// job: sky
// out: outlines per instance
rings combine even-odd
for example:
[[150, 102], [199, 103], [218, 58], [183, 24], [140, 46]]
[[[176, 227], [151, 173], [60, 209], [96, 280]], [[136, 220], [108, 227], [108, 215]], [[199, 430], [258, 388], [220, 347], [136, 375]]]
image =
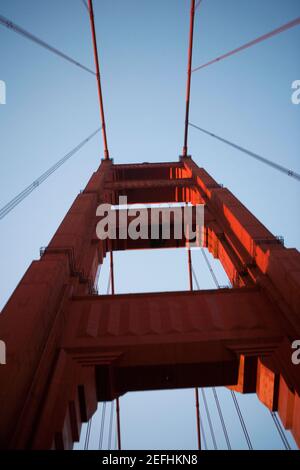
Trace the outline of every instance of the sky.
[[[177, 161], [183, 144], [186, 68], [190, 0], [94, 0], [95, 17], [100, 56], [109, 150], [115, 163]], [[7, 91], [6, 104], [0, 106], [0, 208], [99, 126], [99, 113], [95, 77], [55, 56], [24, 38], [0, 26], [0, 80], [5, 80]], [[296, 27], [228, 59], [193, 74], [192, 81], [190, 121], [291, 169], [300, 172], [299, 151], [300, 107], [291, 103], [292, 82], [300, 78], [299, 46], [300, 42], [300, 27]], [[0, 289], [0, 310], [4, 305], [33, 259], [38, 259], [40, 247], [47, 245], [78, 192], [84, 187], [103, 156], [102, 143], [98, 135], [23, 202], [1, 221], [0, 257], [2, 270]], [[299, 186], [298, 182], [191, 128], [189, 132], [189, 151], [199, 166], [203, 166], [220, 183], [227, 187], [276, 235], [284, 236], [286, 246], [300, 248]], [[193, 65], [197, 66], [300, 16], [300, 0], [203, 0], [196, 14]], [[127, 394], [121, 400], [123, 448], [196, 448], [195, 416], [192, 390], [180, 391]], [[0, 13], [90, 68], [94, 67], [88, 14], [81, 0], [0, 0]], [[117, 253], [115, 257], [116, 292], [188, 289], [185, 250], [170, 250], [166, 252]], [[238, 395], [255, 448], [278, 448], [282, 446], [267, 410], [252, 396]], [[245, 448], [245, 442], [226, 389], [219, 391], [228, 422], [237, 423], [230, 428], [233, 448]], [[214, 288], [199, 251], [192, 257], [201, 288]], [[215, 424], [220, 447], [225, 444], [209, 389], [207, 393]], [[108, 270], [105, 262], [100, 278], [100, 292], [106, 292]], [[212, 260], [221, 285], [228, 282], [219, 264]], [[91, 435], [91, 446], [96, 446], [100, 411], [94, 419], [95, 436]], [[204, 427], [210, 436], [204, 413]]]

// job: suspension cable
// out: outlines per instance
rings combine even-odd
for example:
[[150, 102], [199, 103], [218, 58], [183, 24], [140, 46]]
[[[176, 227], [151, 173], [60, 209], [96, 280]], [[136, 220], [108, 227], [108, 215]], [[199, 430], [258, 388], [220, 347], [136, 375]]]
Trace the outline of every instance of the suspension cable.
[[121, 444], [121, 432], [120, 415], [120, 404], [119, 397], [117, 397], [116, 400], [116, 411], [117, 429], [117, 438], [118, 450], [120, 450], [122, 449]]
[[189, 123], [190, 126], [228, 145], [250, 156], [263, 163], [268, 165], [273, 168], [299, 181], [300, 181], [300, 174], [294, 171], [276, 163], [249, 150], [223, 138], [204, 129], [191, 123]]
[[201, 389], [204, 405], [206, 412], [209, 426], [213, 444], [214, 450], [218, 450], [217, 445], [213, 428], [212, 421], [210, 415], [209, 409], [207, 404], [206, 397], [204, 389]]
[[106, 295], [109, 295], [110, 291], [111, 281], [111, 275], [109, 270], [108, 284], [107, 285]]
[[220, 286], [218, 282], [217, 278], [207, 257], [205, 251], [203, 247], [201, 247], [201, 251], [208, 268], [215, 284], [217, 288], [220, 288]]
[[[121, 432], [120, 411], [120, 401], [118, 396], [116, 399], [116, 418], [117, 432], [116, 439], [118, 451], [122, 449], [121, 444]], [[110, 254], [110, 265], [109, 286], [111, 286], [111, 295], [115, 295], [114, 273], [113, 250], [112, 246], [111, 245]]]
[[35, 180], [20, 193], [4, 206], [0, 210], [0, 220], [3, 218], [11, 211], [39, 186], [60, 167], [75, 154], [88, 142], [99, 132], [100, 128], [99, 128], [63, 157], [61, 159]]
[[87, 67], [83, 65], [69, 56], [55, 48], [36, 36], [19, 26], [18, 25], [2, 15], [0, 15], [0, 24], [13, 31], [32, 41], [51, 52], [82, 69], [94, 75], [97, 75], [94, 71]]
[[214, 386], [212, 389], [215, 401], [220, 419], [223, 431], [227, 446], [228, 450], [231, 450], [231, 446], [228, 434], [226, 425], [224, 419], [220, 404], [218, 397], [216, 388]]
[[116, 419], [115, 428], [115, 439], [114, 446], [114, 450], [117, 450], [118, 446], [118, 432], [117, 425], [117, 421]]
[[196, 274], [193, 267], [192, 268], [192, 272], [194, 280], [198, 290], [201, 290], [200, 285], [197, 278]]
[[192, 263], [191, 250], [189, 246], [188, 251], [188, 265], [189, 281], [189, 285], [190, 291], [193, 291], [193, 274], [195, 277], [195, 273], [193, 271]]
[[101, 122], [103, 139], [104, 151], [104, 158], [109, 160], [109, 152], [107, 142], [106, 125], [104, 109], [101, 81], [99, 59], [96, 34], [94, 16], [93, 4], [92, 0], [88, 0], [88, 5], [90, 20], [91, 29], [95, 63], [96, 71], [97, 85], [99, 102], [100, 112], [100, 118]]
[[275, 29], [270, 32], [259, 37], [243, 45], [212, 60], [197, 67], [192, 70], [193, 73], [208, 66], [227, 58], [241, 51], [259, 43], [272, 37], [287, 30], [300, 24], [300, 17], [299, 17], [285, 24], [280, 27]]
[[92, 422], [92, 417], [88, 422], [86, 435], [85, 440], [84, 446], [84, 450], [88, 450], [90, 437], [91, 428]]
[[239, 419], [245, 438], [248, 446], [249, 450], [253, 450], [252, 444], [246, 427], [241, 410], [240, 409], [235, 393], [231, 390], [230, 389], [231, 394]]
[[197, 436], [198, 450], [201, 450], [201, 431], [200, 416], [199, 397], [199, 391], [198, 387], [195, 387], [195, 399], [196, 413], [197, 431]]
[[113, 295], [115, 294], [115, 290], [114, 275], [114, 267], [113, 250], [111, 246], [110, 257], [110, 276], [111, 294]]
[[86, 1], [87, 0], [81, 0], [83, 4], [89, 13], [89, 7]]
[[285, 448], [285, 450], [291, 450], [290, 444], [289, 443], [287, 439], [284, 431], [282, 428], [280, 421], [279, 421], [276, 413], [271, 411], [270, 412], [271, 416], [276, 427], [283, 444]]
[[202, 1], [203, 0], [198, 0], [195, 6], [195, 10], [199, 7]]
[[[217, 408], [223, 431], [227, 446], [228, 449], [231, 450], [231, 446], [226, 426], [222, 412], [217, 393], [217, 392], [214, 386], [212, 389]], [[217, 287], [219, 287], [219, 285], [216, 277], [210, 265], [203, 248], [201, 248], [202, 252], [203, 255], [209, 268]], [[200, 288], [195, 271], [194, 270], [192, 266], [192, 271], [196, 285], [200, 291]]]
[[[253, 449], [251, 441], [244, 421], [243, 416], [241, 411], [236, 397], [234, 392], [232, 391], [231, 390], [231, 394], [234, 405], [236, 409], [245, 438], [249, 449], [251, 450]], [[202, 246], [201, 250], [207, 265], [212, 276], [214, 282], [217, 288], [220, 288], [217, 278], [207, 257], [205, 251]], [[225, 423], [222, 415], [221, 408], [219, 414], [224, 433], [227, 444], [227, 446], [230, 445], [229, 438], [227, 442], [228, 435], [227, 431], [227, 429], [225, 433], [226, 425], [224, 429], [222, 422], [223, 424], [223, 421], [225, 426]], [[219, 412], [219, 407], [217, 404], [217, 406]], [[216, 402], [217, 403], [218, 399]]]
[[204, 450], [208, 450], [207, 442], [206, 437], [205, 431], [202, 420], [201, 419], [200, 424], [201, 438], [202, 438]]
[[[199, 390], [196, 386], [194, 390], [195, 394], [195, 398], [196, 416], [197, 434], [197, 438], [198, 450], [201, 450], [201, 422], [200, 417], [199, 396]], [[191, 293], [193, 290], [193, 275], [196, 279], [195, 271], [194, 273], [192, 262], [191, 248], [189, 246], [188, 248], [188, 261], [189, 281], [189, 285]], [[198, 287], [199, 289], [199, 285], [197, 280]]]
[[190, 98], [191, 84], [192, 62], [193, 46], [194, 28], [195, 6], [195, 0], [191, 0], [190, 17], [189, 45], [188, 54], [187, 82], [186, 89], [186, 102], [185, 125], [184, 136], [183, 157], [187, 156], [188, 150], [188, 134], [189, 120]]
[[102, 450], [104, 433], [105, 422], [106, 410], [106, 402], [104, 402], [102, 408], [101, 420], [100, 431], [99, 441], [98, 450]]
[[109, 427], [108, 442], [108, 450], [112, 449], [111, 448], [112, 442], [112, 435], [113, 423], [114, 407], [114, 403], [112, 400], [111, 404], [110, 413]]

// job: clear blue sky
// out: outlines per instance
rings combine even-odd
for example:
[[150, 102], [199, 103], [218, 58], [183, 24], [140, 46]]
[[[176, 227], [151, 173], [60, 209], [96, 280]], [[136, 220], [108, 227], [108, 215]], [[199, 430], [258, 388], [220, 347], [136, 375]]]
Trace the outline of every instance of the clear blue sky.
[[[99, 42], [110, 153], [116, 163], [177, 160], [182, 148], [189, 11], [189, 0], [94, 0], [97, 32]], [[7, 87], [7, 104], [0, 107], [1, 182], [0, 187], [0, 207], [7, 202], [90, 133], [98, 127], [98, 103], [94, 77], [51, 54], [12, 32], [0, 27], [0, 80], [5, 80]], [[300, 77], [299, 46], [299, 26], [233, 57], [194, 74], [192, 84], [191, 121], [290, 168], [300, 172], [299, 151], [300, 107], [291, 103], [291, 83]], [[47, 244], [79, 190], [83, 188], [100, 161], [102, 147], [99, 135], [1, 222], [0, 254], [2, 273], [0, 289], [0, 309], [4, 305], [33, 258], [38, 258], [40, 247]], [[221, 183], [228, 187], [276, 235], [284, 235], [287, 247], [300, 247], [299, 201], [300, 197], [299, 183], [190, 128], [190, 152], [197, 163], [205, 168]], [[196, 66], [300, 16], [300, 0], [203, 0], [196, 16], [194, 62]], [[124, 448], [196, 448], [193, 390], [128, 395], [121, 400]], [[88, 16], [81, 0], [0, 0], [0, 13], [92, 68], [93, 60]], [[116, 263], [116, 292], [187, 289], [186, 252], [179, 250], [166, 253], [117, 254]], [[239, 397], [256, 448], [275, 448], [281, 446], [267, 412], [253, 396]], [[226, 416], [235, 425], [231, 426], [232, 444], [237, 448], [245, 445], [228, 398], [228, 392], [220, 391]], [[213, 287], [200, 254], [194, 253], [194, 262], [201, 287]], [[106, 290], [108, 268], [104, 267], [99, 289]], [[221, 284], [227, 282], [221, 269], [216, 267]], [[224, 445], [220, 429], [217, 438]], [[160, 263], [158, 273], [155, 261]]]

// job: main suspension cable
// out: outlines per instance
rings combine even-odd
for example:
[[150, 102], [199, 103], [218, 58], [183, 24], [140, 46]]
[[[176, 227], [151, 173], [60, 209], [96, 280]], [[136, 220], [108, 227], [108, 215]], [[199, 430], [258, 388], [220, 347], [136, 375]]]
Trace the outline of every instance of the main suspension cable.
[[44, 41], [26, 30], [10, 20], [2, 15], [0, 15], [0, 24], [13, 31], [19, 34], [51, 52], [71, 63], [84, 70], [91, 74], [96, 75], [94, 71], [82, 64], [72, 58]]
[[2, 219], [36, 189], [59, 168], [68, 160], [74, 155], [88, 142], [99, 132], [100, 128], [99, 128], [89, 136], [63, 157], [56, 163], [41, 175], [3, 207], [0, 210], [0, 220]]
[[194, 124], [193, 125], [190, 121], [189, 125], [194, 128], [232, 147], [250, 156], [263, 163], [268, 165], [273, 168], [299, 181], [300, 181], [300, 174], [294, 171], [261, 156], [251, 151], [217, 135]]
[[241, 51], [259, 43], [272, 37], [287, 30], [296, 26], [300, 24], [300, 17], [299, 17], [285, 24], [280, 27], [273, 30], [268, 33], [261, 36], [239, 47], [216, 58], [193, 69], [192, 72], [195, 72], [208, 66], [227, 58]]

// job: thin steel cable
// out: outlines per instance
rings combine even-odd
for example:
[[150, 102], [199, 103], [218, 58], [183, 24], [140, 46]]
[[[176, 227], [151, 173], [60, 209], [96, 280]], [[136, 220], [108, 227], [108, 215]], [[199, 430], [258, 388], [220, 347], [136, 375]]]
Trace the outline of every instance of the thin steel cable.
[[90, 22], [93, 46], [95, 67], [96, 73], [97, 87], [99, 103], [100, 119], [102, 132], [104, 152], [104, 158], [109, 160], [109, 153], [107, 140], [106, 125], [102, 88], [100, 72], [100, 63], [99, 58], [97, 41], [95, 25], [94, 17], [93, 2], [92, 0], [88, 0], [88, 5]]
[[231, 446], [228, 434], [227, 429], [223, 415], [219, 401], [219, 400], [216, 389], [214, 386], [212, 389], [218, 412], [220, 419], [223, 431], [227, 446], [228, 450], [231, 450]]
[[201, 391], [205, 408], [207, 416], [209, 426], [213, 444], [214, 450], [218, 450], [217, 445], [213, 428], [212, 421], [210, 415], [209, 409], [207, 403], [206, 397], [204, 389], [201, 389]]
[[117, 432], [117, 438], [118, 448], [119, 452], [122, 448], [121, 443], [121, 431], [120, 414], [120, 401], [118, 396], [116, 399], [116, 414]]
[[111, 270], [109, 270], [108, 285], [107, 283], [106, 295], [109, 295], [110, 291], [111, 281], [111, 273], [110, 275]]
[[200, 127], [195, 125], [190, 122], [189, 125], [194, 128], [232, 147], [238, 150], [275, 169], [299, 181], [300, 181], [300, 174], [294, 171], [272, 161], [239, 145], [234, 143], [215, 134]]
[[285, 448], [285, 450], [291, 450], [290, 444], [289, 443], [283, 430], [280, 422], [275, 412], [270, 411], [271, 416], [276, 427], [283, 444]]
[[[222, 427], [227, 446], [228, 450], [231, 450], [231, 446], [226, 426], [222, 412], [217, 393], [217, 392], [214, 386], [212, 389], [214, 397]], [[202, 251], [209, 268], [217, 287], [219, 287], [217, 279], [210, 265], [203, 248], [202, 247]], [[193, 268], [192, 266], [192, 268], [193, 276], [198, 289], [200, 290], [200, 288], [196, 274]]]
[[227, 58], [241, 51], [259, 43], [272, 37], [287, 30], [300, 24], [300, 17], [299, 17], [273, 30], [268, 33], [261, 36], [245, 44], [214, 59], [208, 62], [194, 68], [191, 72], [195, 72], [208, 66]]
[[41, 175], [26, 188], [0, 209], [0, 220], [2, 219], [10, 212], [30, 194], [38, 187], [61, 166], [75, 154], [88, 142], [101, 130], [99, 128], [63, 157], [56, 163]]
[[84, 450], [88, 450], [90, 437], [91, 428], [92, 422], [92, 418], [91, 418], [88, 423], [87, 427], [86, 438], [85, 436]]
[[188, 140], [189, 124], [190, 102], [191, 91], [192, 71], [193, 46], [194, 39], [195, 11], [195, 0], [191, 0], [190, 15], [189, 41], [188, 52], [187, 76], [186, 89], [186, 107], [185, 111], [184, 134], [184, 139], [182, 155], [186, 157], [188, 153]]
[[103, 443], [104, 431], [105, 422], [106, 408], [106, 402], [103, 403], [101, 418], [100, 433], [99, 437], [99, 441], [98, 450], [102, 450]]
[[208, 450], [207, 442], [206, 437], [206, 436], [203, 423], [201, 419], [200, 423], [201, 435], [201, 437], [203, 442], [204, 450]]
[[110, 415], [109, 426], [108, 443], [108, 450], [110, 450], [111, 449], [112, 439], [113, 420], [114, 410], [114, 401], [111, 402]]
[[[231, 391], [231, 395], [233, 400], [234, 405], [236, 409], [245, 438], [249, 449], [253, 450], [252, 444], [244, 421], [243, 416], [241, 411], [236, 397], [233, 391]], [[220, 286], [210, 263], [203, 248], [201, 248], [202, 253], [206, 262], [213, 279], [217, 288], [220, 288]], [[222, 421], [224, 421], [223, 416], [221, 420], [222, 412], [220, 407], [220, 413], [219, 414], [221, 421], [222, 426], [223, 426]], [[225, 439], [227, 434], [228, 441], [227, 443], [227, 438], [226, 440], [227, 444], [228, 445], [229, 440], [227, 430], [225, 435], [225, 431], [224, 433]], [[217, 406], [219, 409], [218, 405]], [[225, 421], [224, 424], [225, 426]], [[226, 429], [226, 425], [225, 428]], [[224, 427], [223, 430], [224, 431]]]
[[[197, 387], [196, 386], [194, 390], [195, 392], [196, 417], [197, 439], [197, 444], [198, 450], [201, 450], [202, 446], [201, 441], [201, 423], [202, 419], [200, 416], [200, 407], [199, 392], [199, 388]], [[188, 250], [188, 261], [189, 281], [189, 285], [191, 293], [194, 290], [193, 285], [193, 277], [195, 280], [199, 291], [200, 287], [195, 273], [193, 268], [192, 259], [192, 255], [190, 247]]]
[[196, 2], [195, 9], [195, 10], [199, 7], [202, 1], [203, 0], [199, 0]]
[[231, 394], [233, 401], [235, 407], [237, 412], [242, 429], [248, 446], [249, 450], [253, 450], [252, 443], [245, 424], [242, 413], [239, 406], [237, 399], [234, 392], [231, 389]]
[[117, 425], [117, 421], [116, 419], [115, 426], [115, 437], [114, 450], [117, 450], [118, 444], [118, 432]]
[[196, 274], [193, 267], [192, 268], [192, 272], [194, 280], [198, 290], [201, 290]]
[[31, 33], [27, 31], [10, 20], [2, 15], [0, 15], [0, 24], [13, 31], [19, 34], [44, 48], [67, 61], [88, 72], [91, 74], [96, 75], [94, 71], [80, 63], [72, 58], [44, 41]]
[[89, 12], [89, 7], [86, 1], [87, 0], [81, 0], [88, 12]]
[[201, 247], [201, 251], [205, 261], [209, 270], [213, 280], [217, 288], [220, 288], [220, 286], [219, 284], [216, 276], [208, 259], [204, 249], [205, 248]]

